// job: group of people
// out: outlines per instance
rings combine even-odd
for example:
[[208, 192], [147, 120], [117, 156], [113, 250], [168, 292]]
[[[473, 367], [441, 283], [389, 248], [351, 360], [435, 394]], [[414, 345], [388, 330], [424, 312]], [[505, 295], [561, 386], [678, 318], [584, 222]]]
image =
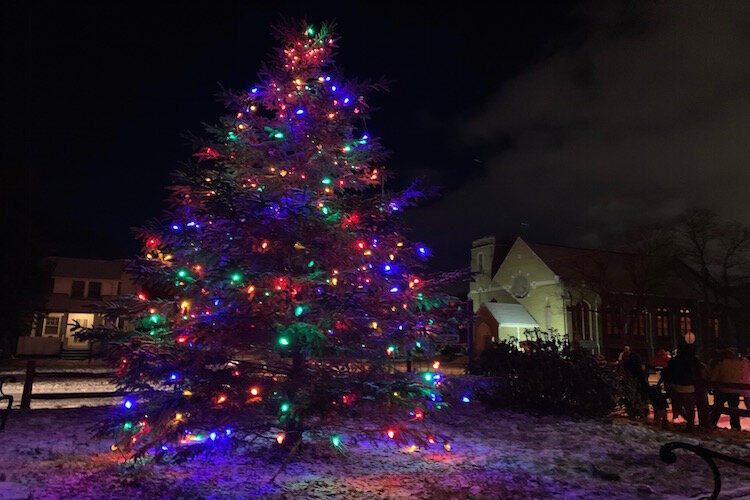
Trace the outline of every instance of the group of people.
[[[675, 356], [670, 356], [668, 352], [658, 353], [652, 364], [657, 368], [662, 368], [660, 377], [656, 385], [649, 386], [648, 379], [639, 356], [626, 346], [620, 356], [619, 362], [625, 372], [634, 379], [637, 391], [650, 402], [654, 412], [654, 424], [664, 428], [668, 426], [667, 414], [668, 404], [671, 399], [673, 422], [680, 415], [686, 422], [686, 430], [692, 432], [697, 411], [698, 425], [701, 430], [709, 431], [716, 427], [724, 406], [728, 405], [730, 409], [739, 409], [741, 396], [747, 409], [750, 409], [750, 389], [730, 387], [734, 384], [750, 384], [750, 359], [738, 356], [732, 349], [719, 349], [707, 366], [699, 360], [692, 345], [684, 343], [677, 348]], [[735, 430], [741, 430], [740, 416], [735, 412], [730, 413], [730, 427]], [[713, 406], [709, 405], [709, 392], [713, 393]]]

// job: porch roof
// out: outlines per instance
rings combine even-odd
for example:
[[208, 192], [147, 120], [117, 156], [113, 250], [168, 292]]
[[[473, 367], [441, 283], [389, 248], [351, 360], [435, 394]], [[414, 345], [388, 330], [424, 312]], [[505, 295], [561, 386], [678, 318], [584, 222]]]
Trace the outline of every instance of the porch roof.
[[492, 315], [501, 327], [511, 327], [534, 328], [539, 326], [523, 305], [519, 304], [499, 303], [488, 302], [483, 304]]

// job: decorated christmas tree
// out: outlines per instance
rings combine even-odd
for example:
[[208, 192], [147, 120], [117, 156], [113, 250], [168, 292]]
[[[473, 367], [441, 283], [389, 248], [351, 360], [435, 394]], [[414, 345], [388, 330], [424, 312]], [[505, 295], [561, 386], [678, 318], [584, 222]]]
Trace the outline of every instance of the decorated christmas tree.
[[382, 85], [347, 80], [333, 62], [337, 42], [329, 26], [292, 25], [277, 28], [279, 47], [259, 74], [259, 81], [245, 91], [226, 94], [230, 114], [209, 130], [207, 143], [199, 144], [193, 162], [175, 174], [167, 214], [138, 233], [144, 243], [144, 255], [129, 266], [141, 293], [108, 305], [107, 314], [127, 321], [81, 332], [83, 337], [101, 341], [106, 355], [116, 363], [119, 387], [129, 396], [104, 425], [103, 434], [115, 437], [113, 448], [129, 456], [184, 456], [199, 450], [260, 437], [292, 450], [304, 437], [327, 439], [337, 448], [356, 438], [384, 439], [411, 446], [427, 446], [443, 439], [431, 434], [423, 419], [441, 408], [440, 372], [405, 373], [394, 368], [393, 359], [428, 349], [435, 335], [456, 330], [464, 310], [439, 288], [455, 274], [427, 274], [428, 247], [405, 239], [398, 215], [426, 194], [417, 184], [395, 194], [384, 191], [384, 148], [367, 130], [368, 94]]

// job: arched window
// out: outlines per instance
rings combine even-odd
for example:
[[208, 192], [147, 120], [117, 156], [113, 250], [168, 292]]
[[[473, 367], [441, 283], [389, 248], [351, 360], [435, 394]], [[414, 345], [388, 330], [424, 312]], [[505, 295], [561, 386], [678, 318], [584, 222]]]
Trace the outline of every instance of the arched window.
[[669, 336], [669, 324], [668, 313], [667, 309], [662, 307], [656, 309], [655, 323], [656, 331], [656, 335], [660, 337], [665, 337]]
[[574, 305], [568, 307], [571, 329], [571, 336], [573, 340], [583, 340], [588, 341], [593, 339], [591, 323], [590, 305], [586, 301], [582, 301]]
[[619, 308], [611, 305], [607, 305], [605, 309], [605, 315], [604, 319], [605, 327], [607, 335], [612, 336], [619, 336], [621, 333], [621, 325], [620, 321]]
[[691, 313], [689, 308], [680, 308], [680, 331], [683, 335], [687, 333], [692, 331], [691, 318]]
[[631, 330], [633, 336], [646, 336], [646, 315], [644, 310], [639, 308], [633, 308], [631, 319]]

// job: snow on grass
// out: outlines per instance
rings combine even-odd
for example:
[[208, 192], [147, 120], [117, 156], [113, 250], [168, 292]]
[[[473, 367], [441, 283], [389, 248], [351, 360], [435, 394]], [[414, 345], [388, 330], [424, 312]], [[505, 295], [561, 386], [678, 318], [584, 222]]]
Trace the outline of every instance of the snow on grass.
[[[0, 437], [0, 468], [6, 480], [0, 482], [0, 498], [56, 498], [62, 496], [73, 498], [242, 498], [258, 496], [276, 498], [686, 498], [710, 492], [712, 483], [709, 467], [696, 456], [679, 450], [677, 464], [663, 464], [658, 457], [659, 445], [672, 440], [689, 441], [738, 457], [750, 458], [749, 435], [720, 431], [708, 437], [660, 431], [621, 419], [581, 421], [545, 416], [541, 417], [505, 411], [486, 411], [478, 404], [458, 404], [448, 411], [433, 416], [436, 431], [450, 436], [451, 452], [444, 451], [442, 444], [412, 453], [384, 442], [378, 447], [368, 444], [347, 447], [343, 456], [326, 444], [312, 445], [289, 464], [273, 483], [269, 481], [282, 465], [273, 454], [258, 448], [251, 454], [211, 454], [180, 465], [158, 465], [136, 466], [122, 463], [120, 455], [109, 451], [110, 442], [92, 440], [90, 427], [111, 409], [106, 407], [50, 410], [14, 411]], [[727, 498], [750, 497], [750, 470], [720, 463]], [[619, 480], [604, 479], [609, 474], [618, 474]]]
[[[63, 393], [108, 392], [116, 390], [116, 385], [106, 378], [76, 379], [57, 378], [53, 379], [45, 379], [41, 377], [33, 382], [32, 393]], [[87, 398], [83, 399], [61, 399], [57, 400], [31, 399], [31, 409], [50, 409], [73, 408], [84, 406], [95, 406], [110, 405], [123, 398]], [[6, 382], [3, 386], [3, 392], [14, 397], [13, 408], [20, 408], [21, 397], [23, 390], [23, 378], [17, 378], [18, 382]]]

